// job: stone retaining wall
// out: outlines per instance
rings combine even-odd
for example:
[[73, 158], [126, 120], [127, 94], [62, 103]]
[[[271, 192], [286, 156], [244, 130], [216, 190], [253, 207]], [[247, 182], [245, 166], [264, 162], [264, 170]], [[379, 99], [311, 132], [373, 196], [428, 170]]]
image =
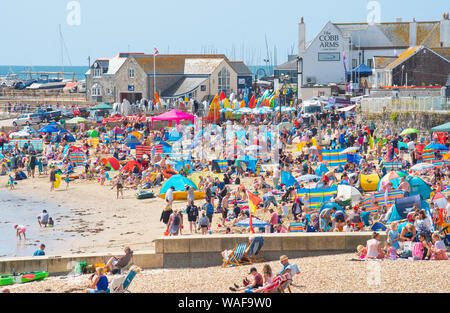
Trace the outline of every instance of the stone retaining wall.
[[[227, 236], [219, 235], [200, 236], [162, 237], [155, 240], [155, 251], [145, 251], [135, 252], [133, 258], [133, 264], [137, 265], [144, 269], [167, 268], [188, 268], [218, 266], [222, 264], [221, 251], [233, 249], [239, 243], [248, 242], [249, 235], [231, 235]], [[356, 252], [356, 246], [360, 244], [364, 245], [371, 236], [371, 232], [359, 232], [355, 233], [300, 233], [278, 234], [264, 234], [264, 245], [261, 252], [266, 261], [274, 261], [284, 254], [291, 258], [297, 258], [310, 256]], [[65, 256], [26, 257], [20, 258], [0, 258], [0, 275], [11, 274], [14, 268], [17, 273], [33, 271], [47, 271], [52, 275], [62, 275], [70, 273], [78, 262], [85, 261], [89, 264], [106, 263], [112, 255], [121, 256], [123, 252], [118, 253]], [[383, 244], [386, 238], [385, 234], [381, 234]]]

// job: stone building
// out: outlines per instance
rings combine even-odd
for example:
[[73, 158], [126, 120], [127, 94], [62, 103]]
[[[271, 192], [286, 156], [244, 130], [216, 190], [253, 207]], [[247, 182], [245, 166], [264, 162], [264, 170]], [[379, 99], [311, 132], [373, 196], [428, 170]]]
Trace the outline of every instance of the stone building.
[[112, 103], [121, 102], [127, 98], [132, 104], [142, 99], [153, 99], [156, 91], [163, 98], [187, 98], [202, 101], [210, 98], [223, 91], [228, 95], [238, 90], [239, 76], [246, 74], [245, 68], [250, 72], [243, 62], [230, 62], [225, 55], [217, 54], [206, 55], [200, 54], [164, 54], [152, 55], [140, 53], [120, 53], [112, 58], [96, 60], [86, 74], [87, 100], [91, 101]]

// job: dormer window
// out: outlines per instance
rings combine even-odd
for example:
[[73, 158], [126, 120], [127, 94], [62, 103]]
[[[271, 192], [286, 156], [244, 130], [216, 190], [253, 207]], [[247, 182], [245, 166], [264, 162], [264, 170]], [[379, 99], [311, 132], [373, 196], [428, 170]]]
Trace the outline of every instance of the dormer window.
[[95, 63], [93, 67], [94, 67], [93, 72], [93, 76], [96, 77], [101, 77], [103, 72], [102, 68], [100, 67], [98, 63]]

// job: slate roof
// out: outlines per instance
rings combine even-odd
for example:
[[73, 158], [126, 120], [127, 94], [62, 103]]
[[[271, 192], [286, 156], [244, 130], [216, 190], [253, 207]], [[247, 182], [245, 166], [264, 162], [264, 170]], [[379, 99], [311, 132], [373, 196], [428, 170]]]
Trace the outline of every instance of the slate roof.
[[243, 61], [229, 61], [228, 63], [239, 76], [253, 76], [253, 74], [251, 71]]

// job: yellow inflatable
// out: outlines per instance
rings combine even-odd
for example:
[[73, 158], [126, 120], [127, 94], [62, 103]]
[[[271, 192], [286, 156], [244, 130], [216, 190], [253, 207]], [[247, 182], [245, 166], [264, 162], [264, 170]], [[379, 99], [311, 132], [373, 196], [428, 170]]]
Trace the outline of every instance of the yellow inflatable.
[[370, 191], [377, 191], [377, 186], [379, 182], [380, 179], [379, 176], [375, 173], [368, 175], [360, 175], [360, 184], [362, 189], [367, 192]]
[[55, 177], [54, 188], [57, 189], [60, 187], [61, 181], [61, 176], [58, 174], [56, 174]]
[[[180, 201], [187, 200], [187, 192], [185, 191], [174, 191], [173, 193], [173, 197], [174, 201]], [[194, 199], [196, 200], [205, 199], [206, 196], [205, 193], [206, 192], [196, 191], [194, 193]], [[165, 193], [159, 195], [159, 198], [164, 199], [165, 199]]]

